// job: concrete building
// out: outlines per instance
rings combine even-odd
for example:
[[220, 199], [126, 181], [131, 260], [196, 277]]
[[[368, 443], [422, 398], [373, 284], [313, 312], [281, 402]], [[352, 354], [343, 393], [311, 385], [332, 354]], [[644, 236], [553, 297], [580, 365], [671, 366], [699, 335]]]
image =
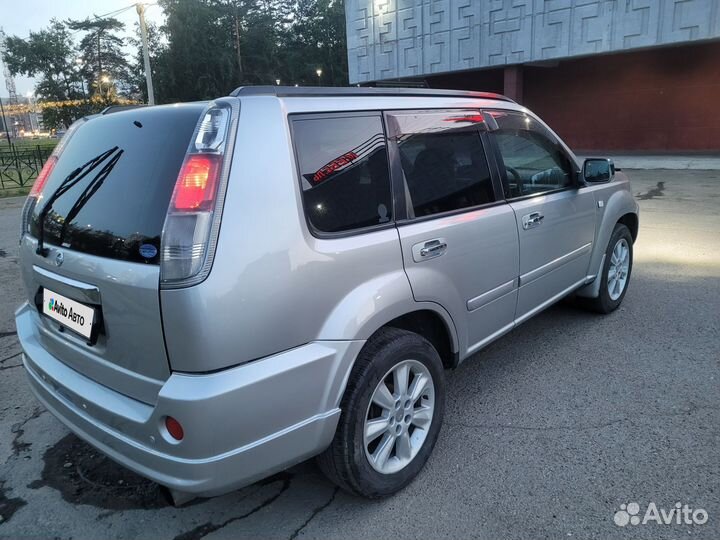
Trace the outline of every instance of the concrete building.
[[539, 113], [575, 150], [677, 151], [720, 151], [720, 0], [346, 0], [346, 13], [350, 84], [364, 84], [380, 81], [425, 81], [429, 86], [501, 92]]

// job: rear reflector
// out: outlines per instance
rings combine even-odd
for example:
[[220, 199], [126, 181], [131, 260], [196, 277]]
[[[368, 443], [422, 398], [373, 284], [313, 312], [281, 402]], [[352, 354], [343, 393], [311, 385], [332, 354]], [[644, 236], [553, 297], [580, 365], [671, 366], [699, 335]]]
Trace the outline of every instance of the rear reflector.
[[168, 432], [172, 438], [179, 441], [183, 439], [184, 435], [184, 431], [180, 423], [172, 417], [168, 416], [165, 419], [165, 426]]

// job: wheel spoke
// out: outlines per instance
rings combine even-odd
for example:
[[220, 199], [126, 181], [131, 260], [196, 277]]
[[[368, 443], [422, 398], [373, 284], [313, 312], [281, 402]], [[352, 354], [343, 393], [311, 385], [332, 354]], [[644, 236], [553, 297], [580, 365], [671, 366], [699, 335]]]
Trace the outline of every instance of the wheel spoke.
[[395, 437], [389, 433], [385, 433], [382, 439], [375, 452], [372, 454], [373, 460], [378, 467], [384, 467], [392, 450], [394, 446], [395, 441]]
[[405, 431], [400, 435], [398, 436], [395, 442], [396, 446], [396, 456], [401, 459], [407, 459], [409, 460], [412, 456], [412, 452], [409, 433]]
[[432, 415], [432, 409], [428, 407], [421, 407], [413, 411], [413, 415], [412, 424], [420, 428], [424, 429], [428, 427], [431, 421]]
[[428, 385], [429, 379], [425, 374], [418, 374], [414, 379], [409, 392], [410, 399], [413, 403], [419, 399], [424, 391], [426, 390]]
[[612, 295], [613, 293], [617, 279], [618, 278], [614, 277], [608, 280], [608, 291], [610, 291]]
[[402, 364], [393, 371], [394, 387], [394, 393], [397, 397], [406, 395], [408, 389], [409, 373], [410, 369], [407, 364]]
[[392, 394], [387, 387], [383, 380], [381, 381], [373, 396], [372, 400], [375, 404], [384, 409], [392, 411], [394, 407], [395, 400]]
[[619, 263], [619, 261], [615, 253], [615, 251], [613, 251], [613, 252], [611, 255], [611, 267], [613, 266], [617, 266]]
[[366, 444], [370, 443], [382, 434], [386, 432], [389, 424], [389, 418], [379, 418], [378, 419], [372, 420], [367, 421], [365, 427], [365, 440]]

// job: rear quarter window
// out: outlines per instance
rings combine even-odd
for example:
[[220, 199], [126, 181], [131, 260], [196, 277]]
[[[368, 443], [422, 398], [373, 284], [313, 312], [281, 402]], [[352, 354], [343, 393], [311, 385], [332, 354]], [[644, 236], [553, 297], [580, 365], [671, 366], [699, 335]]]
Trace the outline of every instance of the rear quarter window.
[[381, 116], [372, 114], [367, 116], [344, 116], [324, 117], [297, 115], [292, 118], [292, 129], [300, 176], [303, 204], [307, 218], [313, 229], [323, 233], [339, 233], [381, 225], [392, 221], [392, 199], [386, 143]]

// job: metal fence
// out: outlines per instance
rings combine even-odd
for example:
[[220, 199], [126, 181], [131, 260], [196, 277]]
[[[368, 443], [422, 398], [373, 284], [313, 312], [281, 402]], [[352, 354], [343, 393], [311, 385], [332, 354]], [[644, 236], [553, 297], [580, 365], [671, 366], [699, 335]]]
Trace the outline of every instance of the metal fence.
[[38, 175], [46, 161], [52, 152], [52, 148], [38, 146], [19, 149], [14, 146], [8, 149], [4, 148], [0, 149], [0, 188], [3, 189], [23, 187], [31, 185], [33, 181]]

